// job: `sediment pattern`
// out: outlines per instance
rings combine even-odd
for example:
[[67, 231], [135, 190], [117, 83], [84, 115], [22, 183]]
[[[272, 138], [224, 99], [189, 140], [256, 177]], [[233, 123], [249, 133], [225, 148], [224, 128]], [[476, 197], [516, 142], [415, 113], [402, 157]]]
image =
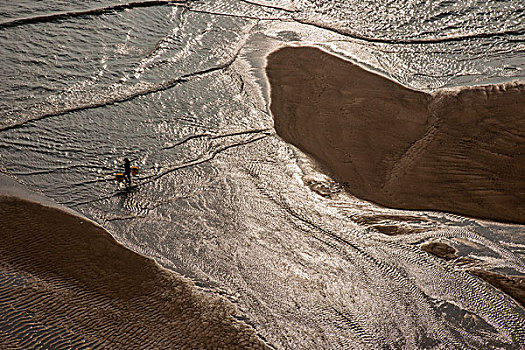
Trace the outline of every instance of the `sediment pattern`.
[[455, 90], [441, 90], [431, 94], [410, 89], [352, 63], [311, 47], [292, 48], [288, 46], [269, 55], [267, 70], [271, 87], [272, 109], [277, 133], [286, 140], [314, 156], [329, 167], [351, 194], [390, 207], [412, 209], [433, 209], [505, 221], [525, 222], [525, 151], [525, 120], [523, 112], [525, 105], [525, 85], [519, 82], [477, 87], [466, 87]]
[[427, 242], [420, 247], [425, 251], [428, 252], [448, 261], [451, 261], [457, 265], [467, 265], [474, 266], [467, 270], [472, 274], [484, 280], [515, 299], [521, 306], [525, 308], [525, 277], [521, 276], [508, 276], [485, 270], [477, 266], [479, 262], [472, 258], [460, 257], [457, 254], [457, 250], [446, 243], [440, 242]]
[[129, 10], [129, 9], [168, 5], [176, 5], [180, 6], [184, 4], [184, 1], [164, 0], [154, 0], [152, 1], [142, 1], [132, 2], [110, 6], [99, 8], [88, 9], [76, 11], [72, 11], [58, 12], [49, 14], [37, 15], [30, 17], [21, 18], [0, 22], [0, 29], [13, 27], [30, 24], [70, 19], [76, 17], [100, 15], [113, 12]]
[[105, 230], [80, 217], [53, 208], [3, 195], [0, 199], [0, 226], [2, 230], [2, 243], [0, 250], [0, 348], [19, 349], [49, 348], [60, 349], [264, 349], [268, 348], [251, 327], [234, 319], [241, 316], [232, 304], [221, 298], [204, 293], [188, 282], [163, 269], [152, 260], [128, 250], [115, 241]]

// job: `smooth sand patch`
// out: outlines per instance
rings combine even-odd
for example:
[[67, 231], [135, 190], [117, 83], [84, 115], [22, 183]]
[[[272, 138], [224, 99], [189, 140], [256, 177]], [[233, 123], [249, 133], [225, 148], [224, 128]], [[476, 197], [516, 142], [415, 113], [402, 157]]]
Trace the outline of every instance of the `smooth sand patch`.
[[233, 318], [240, 315], [234, 305], [222, 298], [199, 290], [190, 282], [162, 268], [150, 259], [130, 251], [116, 241], [102, 228], [82, 218], [58, 209], [8, 196], [0, 196], [0, 225], [2, 242], [0, 252], [0, 347], [28, 349], [40, 346], [44, 348], [135, 349], [265, 349], [269, 348], [256, 335], [254, 329]]
[[513, 83], [439, 91], [433, 94], [410, 89], [352, 63], [312, 47], [285, 47], [274, 52], [268, 56], [267, 72], [271, 87], [271, 107], [277, 133], [284, 139], [312, 155], [331, 170], [335, 178], [345, 184], [345, 189], [356, 196], [389, 207], [408, 209], [426, 209], [448, 211], [466, 215], [512, 222], [525, 222], [525, 84]]

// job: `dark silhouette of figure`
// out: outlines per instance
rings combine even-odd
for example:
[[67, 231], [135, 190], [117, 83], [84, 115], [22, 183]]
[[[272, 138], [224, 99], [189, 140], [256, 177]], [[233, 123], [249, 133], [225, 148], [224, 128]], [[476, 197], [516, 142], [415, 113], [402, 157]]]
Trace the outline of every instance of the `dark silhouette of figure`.
[[125, 158], [124, 161], [124, 174], [127, 184], [130, 185], [131, 183], [131, 171], [130, 160], [127, 158]]

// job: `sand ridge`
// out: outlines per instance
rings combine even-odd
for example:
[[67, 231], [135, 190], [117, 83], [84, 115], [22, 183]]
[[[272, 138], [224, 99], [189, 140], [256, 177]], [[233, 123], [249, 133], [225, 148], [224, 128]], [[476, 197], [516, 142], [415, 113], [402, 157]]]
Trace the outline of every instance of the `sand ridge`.
[[347, 191], [361, 198], [393, 208], [442, 210], [472, 216], [512, 222], [525, 222], [525, 100], [525, 84], [518, 82], [438, 91], [432, 94], [411, 89], [345, 60], [313, 47], [284, 47], [268, 55], [267, 72], [271, 88], [271, 108], [277, 133], [284, 139], [310, 154], [329, 168], [335, 178], [344, 183]]
[[132, 252], [114, 240], [108, 232], [84, 219], [56, 208], [4, 195], [0, 199], [0, 226], [2, 230], [0, 252], [0, 348], [23, 349], [39, 347], [58, 349], [74, 348], [107, 349], [263, 349], [269, 348], [256, 334], [253, 328], [235, 319], [240, 316], [234, 305], [222, 298], [200, 291], [190, 282], [162, 268], [151, 259]]

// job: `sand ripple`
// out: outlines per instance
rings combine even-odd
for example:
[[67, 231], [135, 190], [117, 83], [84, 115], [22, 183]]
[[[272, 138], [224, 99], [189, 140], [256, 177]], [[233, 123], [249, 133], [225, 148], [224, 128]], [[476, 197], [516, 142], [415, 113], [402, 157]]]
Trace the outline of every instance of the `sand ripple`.
[[311, 47], [292, 48], [288, 46], [269, 55], [267, 70], [271, 85], [272, 109], [277, 133], [286, 140], [318, 158], [331, 169], [349, 192], [357, 196], [389, 207], [409, 209], [433, 209], [504, 221], [525, 222], [525, 185], [523, 175], [525, 171], [525, 119], [522, 112], [525, 107], [525, 85], [520, 82], [438, 91], [432, 94], [410, 89], [352, 63]]
[[189, 282], [161, 268], [152, 260], [128, 250], [115, 241], [105, 230], [83, 219], [57, 209], [6, 196], [0, 198], [0, 226], [2, 230], [2, 243], [0, 250], [0, 348], [17, 349], [43, 348], [66, 349], [261, 349], [268, 348], [251, 327], [234, 319], [240, 316], [234, 305], [224, 299], [204, 293]]

